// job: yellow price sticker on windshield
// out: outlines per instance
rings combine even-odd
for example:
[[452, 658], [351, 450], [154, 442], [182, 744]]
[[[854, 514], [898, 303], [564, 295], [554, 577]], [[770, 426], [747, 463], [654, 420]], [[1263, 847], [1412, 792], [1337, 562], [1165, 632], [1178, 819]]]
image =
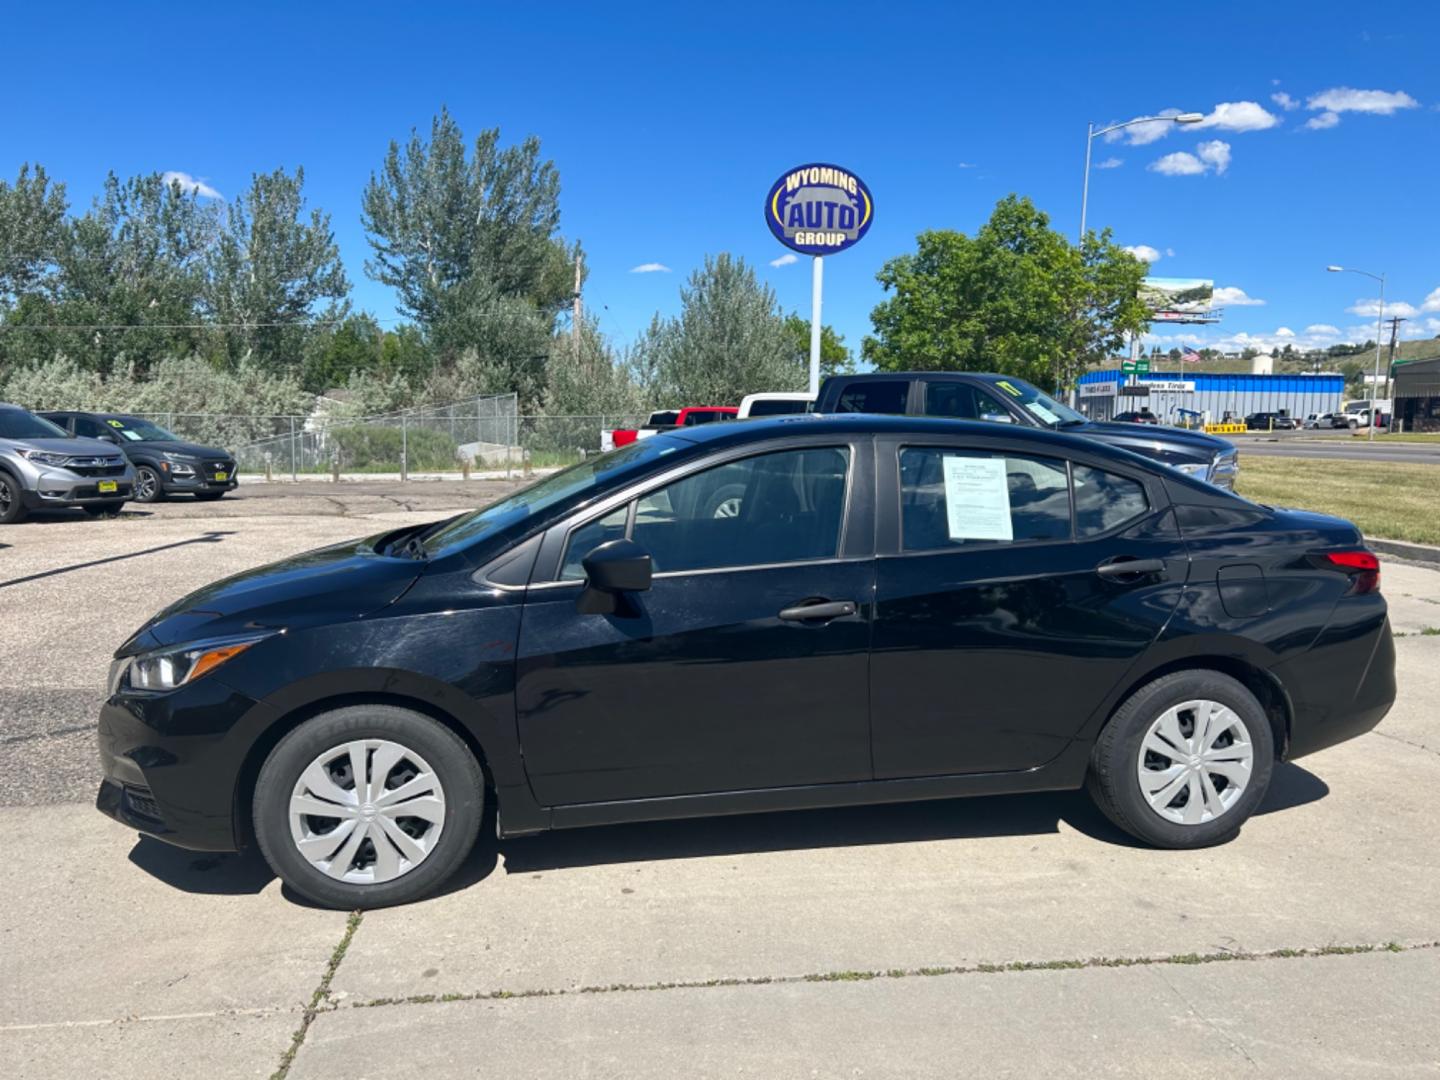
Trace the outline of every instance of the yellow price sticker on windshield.
[[1000, 380], [995, 384], [1006, 391], [1013, 396], [1019, 398], [1023, 396], [1019, 390], [1009, 382], [1004, 380]]
[[110, 425], [115, 428], [120, 429], [124, 426], [122, 422], [114, 419], [111, 419], [106, 422]]

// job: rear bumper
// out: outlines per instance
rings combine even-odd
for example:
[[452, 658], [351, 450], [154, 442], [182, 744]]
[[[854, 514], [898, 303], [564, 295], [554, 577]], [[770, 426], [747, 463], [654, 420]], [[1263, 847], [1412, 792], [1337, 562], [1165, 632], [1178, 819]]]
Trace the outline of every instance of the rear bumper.
[[1373, 730], [1388, 713], [1396, 698], [1395, 651], [1390, 625], [1381, 601], [1377, 620], [1327, 628], [1313, 648], [1275, 671], [1291, 692], [1294, 709], [1288, 759], [1293, 759], [1323, 750]]

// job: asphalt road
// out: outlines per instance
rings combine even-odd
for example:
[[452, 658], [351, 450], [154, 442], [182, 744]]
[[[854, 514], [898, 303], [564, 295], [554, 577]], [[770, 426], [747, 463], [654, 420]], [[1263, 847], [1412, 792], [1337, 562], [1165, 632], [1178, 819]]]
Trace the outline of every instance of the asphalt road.
[[458, 483], [246, 490], [216, 505], [168, 504], [108, 522], [56, 518], [0, 531], [0, 825], [11, 867], [0, 915], [0, 1077], [288, 1076], [294, 1078], [429, 1076], [628, 1077], [1284, 1076], [1293, 1077], [1440, 1076], [1440, 842], [1432, 808], [1440, 774], [1440, 635], [1440, 572], [1393, 563], [1383, 571], [1399, 650], [1401, 700], [1377, 732], [1279, 769], [1263, 808], [1231, 845], [1200, 852], [1158, 852], [1135, 846], [1075, 793], [628, 825], [481, 843], [452, 889], [418, 906], [351, 916], [311, 908], [282, 889], [259, 858], [196, 855], [137, 838], [90, 807], [97, 778], [91, 730], [110, 650], [154, 610], [217, 576], [308, 548], [455, 511], [502, 490]]
[[1367, 460], [1379, 462], [1404, 462], [1440, 465], [1440, 443], [1387, 442], [1382, 435], [1373, 442], [1347, 433], [1286, 432], [1269, 435], [1228, 437], [1240, 450], [1242, 455], [1278, 456], [1320, 459]]

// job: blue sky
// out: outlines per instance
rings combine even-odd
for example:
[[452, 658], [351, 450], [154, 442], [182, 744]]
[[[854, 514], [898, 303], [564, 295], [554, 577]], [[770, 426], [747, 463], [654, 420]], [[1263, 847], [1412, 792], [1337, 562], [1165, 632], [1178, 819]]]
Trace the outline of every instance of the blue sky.
[[881, 294], [874, 272], [926, 228], [975, 229], [1009, 191], [1030, 195], [1065, 233], [1077, 229], [1086, 127], [1171, 109], [1206, 113], [1204, 125], [1167, 125], [1096, 145], [1088, 221], [1153, 256], [1156, 275], [1212, 277], [1228, 299], [1222, 325], [1156, 338], [1230, 345], [1326, 344], [1373, 335], [1375, 285], [1356, 274], [1325, 274], [1328, 262], [1385, 272], [1408, 337], [1440, 335], [1440, 64], [1440, 5], [1262, 4], [1240, 4], [680, 4], [473, 4], [19, 5], [10, 7], [0, 176], [36, 160], [68, 185], [73, 205], [88, 204], [107, 172], [179, 171], [230, 197], [257, 171], [305, 165], [310, 203], [329, 210], [359, 306], [393, 318], [393, 297], [365, 277], [359, 193], [388, 146], [447, 104], [468, 136], [497, 125], [508, 142], [534, 132], [562, 174], [562, 230], [589, 251], [588, 304], [618, 345], [630, 342], [656, 311], [674, 312], [683, 280], [708, 252], [731, 251], [754, 263], [787, 308], [809, 313], [808, 261], [772, 266], [785, 252], [766, 230], [760, 208], [770, 183], [790, 166], [817, 160], [845, 165], [865, 179], [876, 197], [875, 223], [860, 245], [826, 261], [825, 314], [857, 349]]

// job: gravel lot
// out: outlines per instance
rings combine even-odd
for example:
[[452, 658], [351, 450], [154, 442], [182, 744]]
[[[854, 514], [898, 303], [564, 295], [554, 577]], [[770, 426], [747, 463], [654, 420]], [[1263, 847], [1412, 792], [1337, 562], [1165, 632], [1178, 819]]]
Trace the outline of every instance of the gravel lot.
[[157, 608], [215, 578], [295, 552], [482, 504], [515, 485], [475, 482], [250, 485], [218, 504], [166, 503], [105, 523], [59, 516], [0, 531], [0, 824], [23, 863], [0, 903], [0, 1076], [266, 1076], [285, 1068], [290, 1077], [445, 1075], [686, 1077], [1107, 1075], [1440, 1076], [1440, 840], [1432, 809], [1440, 775], [1440, 635], [1440, 571], [1387, 562], [1383, 579], [1399, 641], [1401, 700], [1376, 733], [1280, 769], [1265, 806], [1234, 844], [1202, 852], [1156, 852], [1130, 845], [1076, 793], [623, 826], [480, 844], [456, 888], [422, 905], [352, 917], [309, 908], [284, 892], [257, 858], [196, 856], [140, 840], [90, 808], [97, 779], [91, 731], [110, 651]]

